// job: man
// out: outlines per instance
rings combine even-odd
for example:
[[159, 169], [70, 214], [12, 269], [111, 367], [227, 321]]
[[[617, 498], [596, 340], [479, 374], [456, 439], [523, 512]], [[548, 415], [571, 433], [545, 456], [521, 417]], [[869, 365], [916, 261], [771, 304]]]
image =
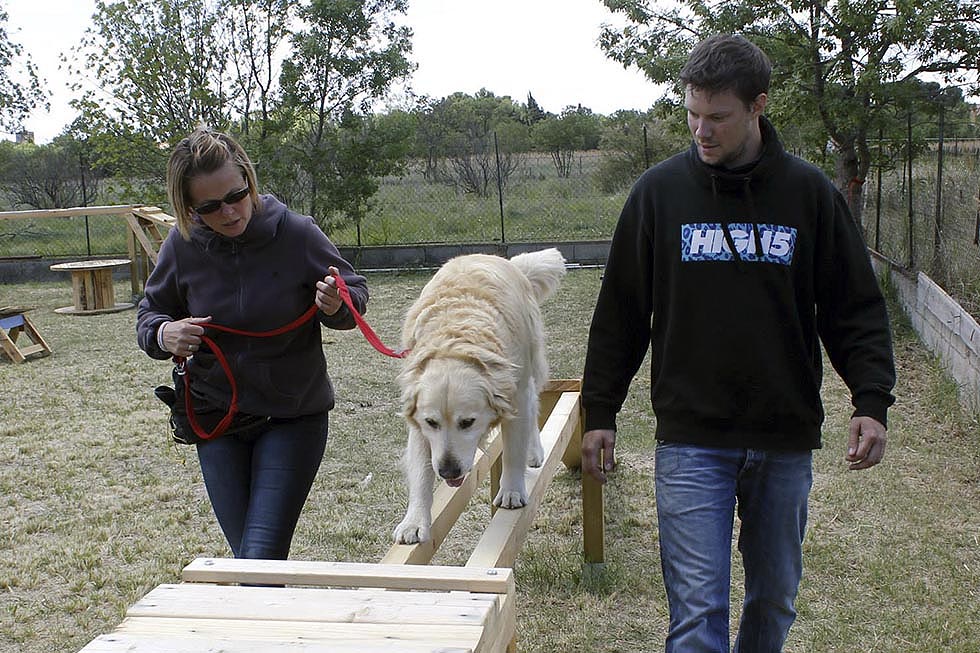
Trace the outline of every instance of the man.
[[745, 571], [745, 596], [735, 650], [743, 652], [780, 651], [796, 614], [794, 603], [802, 573], [802, 548], [811, 478], [811, 451], [821, 446], [821, 341], [832, 363], [850, 389], [855, 410], [850, 423], [846, 458], [851, 469], [867, 469], [882, 461], [886, 442], [886, 410], [893, 402], [894, 366], [886, 308], [862, 239], [842, 197], [822, 171], [785, 152], [771, 123], [764, 117], [771, 67], [765, 53], [741, 36], [717, 35], [700, 42], [680, 73], [692, 142], [691, 147], [646, 171], [636, 183], [624, 207], [615, 232], [590, 331], [583, 383], [586, 432], [583, 437], [583, 469], [602, 482], [615, 466], [616, 416], [649, 345], [652, 349], [651, 402], [657, 419], [656, 490], [662, 567], [670, 611], [667, 652], [729, 651], [730, 546], [736, 506], [741, 522], [738, 545]]

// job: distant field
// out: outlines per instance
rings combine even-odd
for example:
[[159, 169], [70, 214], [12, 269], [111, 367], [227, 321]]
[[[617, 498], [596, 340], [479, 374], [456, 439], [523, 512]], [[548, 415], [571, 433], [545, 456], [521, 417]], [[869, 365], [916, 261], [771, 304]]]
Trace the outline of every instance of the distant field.
[[[598, 151], [577, 154], [569, 178], [558, 178], [548, 155], [525, 154], [503, 189], [503, 223], [496, 186], [492, 183], [487, 198], [465, 193], [446, 183], [425, 180], [420, 172], [413, 169], [403, 176], [385, 178], [360, 229], [360, 241], [356, 224], [329, 233], [336, 244], [343, 246], [431, 243], [508, 242], [548, 240], [593, 240], [610, 238], [628, 189], [609, 194], [601, 192], [593, 181], [599, 158]], [[94, 216], [87, 217], [48, 219], [0, 219], [0, 257], [29, 256], [51, 257], [118, 254], [125, 252], [125, 223], [117, 216]]]

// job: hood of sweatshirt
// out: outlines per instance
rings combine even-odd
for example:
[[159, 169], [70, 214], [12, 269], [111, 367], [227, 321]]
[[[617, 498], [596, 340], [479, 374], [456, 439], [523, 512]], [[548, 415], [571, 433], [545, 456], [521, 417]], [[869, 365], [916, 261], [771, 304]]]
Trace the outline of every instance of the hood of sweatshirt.
[[[710, 190], [712, 197], [717, 198], [719, 194], [739, 194], [746, 205], [747, 213], [751, 220], [756, 252], [763, 251], [758, 217], [753, 197], [753, 186], [757, 186], [771, 177], [785, 153], [783, 146], [774, 127], [764, 115], [759, 117], [762, 139], [762, 151], [757, 161], [732, 169], [710, 165], [703, 162], [698, 154], [696, 143], [692, 142], [688, 151], [688, 160], [694, 178], [698, 184]], [[722, 221], [721, 225], [727, 245], [733, 255], [736, 268], [743, 271], [742, 258], [737, 249], [727, 221]]]

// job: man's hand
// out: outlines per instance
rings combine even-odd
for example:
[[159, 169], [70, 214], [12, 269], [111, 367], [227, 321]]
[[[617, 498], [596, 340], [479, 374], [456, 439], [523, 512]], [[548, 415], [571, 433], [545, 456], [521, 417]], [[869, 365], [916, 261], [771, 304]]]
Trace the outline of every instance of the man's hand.
[[582, 471], [589, 474], [603, 485], [607, 479], [606, 474], [614, 470], [616, 466], [614, 452], [615, 448], [616, 432], [610, 429], [594, 429], [583, 434], [581, 451], [582, 455]]
[[845, 459], [850, 462], [849, 469], [854, 470], [867, 469], [881, 462], [885, 452], [887, 436], [885, 427], [875, 419], [865, 416], [858, 416], [850, 420], [849, 428], [848, 449]]

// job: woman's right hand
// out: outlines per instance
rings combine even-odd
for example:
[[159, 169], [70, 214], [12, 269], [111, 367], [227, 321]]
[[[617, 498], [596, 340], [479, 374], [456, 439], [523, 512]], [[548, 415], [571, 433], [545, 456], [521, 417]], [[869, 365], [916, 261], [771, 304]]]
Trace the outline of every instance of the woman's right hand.
[[162, 332], [160, 339], [164, 349], [174, 355], [186, 358], [192, 356], [199, 348], [202, 341], [201, 337], [206, 329], [201, 325], [206, 324], [212, 320], [211, 316], [205, 317], [191, 317], [180, 320], [163, 323], [160, 328]]

